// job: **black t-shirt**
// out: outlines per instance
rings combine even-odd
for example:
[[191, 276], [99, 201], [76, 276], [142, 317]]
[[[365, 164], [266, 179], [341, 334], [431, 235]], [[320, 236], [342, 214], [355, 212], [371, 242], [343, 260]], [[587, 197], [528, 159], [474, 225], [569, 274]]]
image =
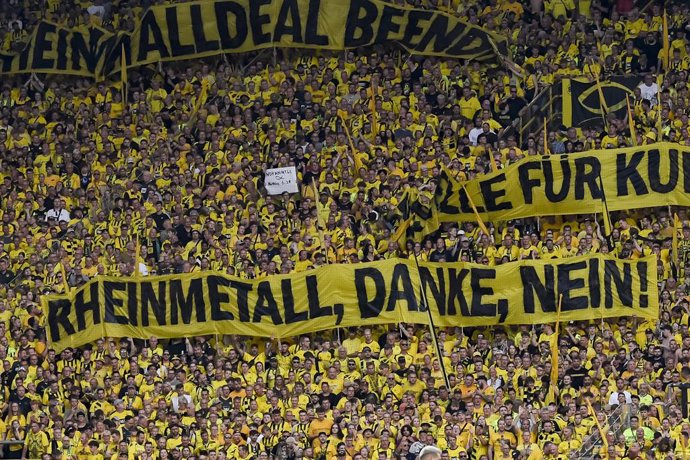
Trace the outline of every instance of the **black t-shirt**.
[[304, 173], [302, 182], [305, 184], [311, 185], [314, 180], [318, 179], [320, 172], [315, 173], [309, 170], [305, 173]]
[[25, 396], [25, 397], [20, 398], [18, 395], [14, 394], [15, 395], [10, 396], [9, 401], [10, 403], [15, 402], [19, 405], [19, 410], [20, 408], [21, 413], [25, 415], [29, 413], [31, 409], [30, 406], [30, 399]]
[[165, 220], [171, 219], [170, 218], [170, 216], [166, 213], [164, 212], [158, 213], [157, 212], [150, 215], [150, 216], [155, 223], [158, 230], [163, 230], [164, 226], [163, 225]]
[[645, 40], [635, 40], [635, 46], [640, 49], [640, 52], [646, 56], [648, 65], [656, 67], [658, 69], [659, 60], [658, 57], [659, 52], [663, 47], [661, 43], [657, 42], [650, 44]]
[[179, 241], [182, 245], [186, 245], [190, 240], [191, 242], [192, 236], [191, 238], [192, 229], [187, 230], [184, 225], [180, 225], [175, 229]]
[[510, 98], [505, 102], [508, 106], [508, 112], [510, 115], [511, 119], [515, 119], [519, 117], [519, 113], [527, 104], [524, 98], [514, 97], [515, 98]]
[[12, 281], [15, 277], [14, 273], [10, 270], [5, 270], [4, 272], [0, 272], [0, 285], [5, 285]]
[[446, 105], [445, 107], [436, 107], [432, 109], [432, 113], [437, 116], [451, 116], [452, 114], [452, 109], [450, 106]]
[[435, 249], [437, 250], [433, 250], [428, 259], [432, 262], [439, 262], [442, 258], [446, 261], [450, 261], [450, 259], [451, 255], [449, 251], [445, 249], [441, 250]]
[[486, 139], [487, 144], [494, 145], [498, 142], [498, 136], [494, 132], [488, 131], [490, 132], [485, 132], [481, 133], [478, 137], [484, 136]]
[[439, 93], [436, 91], [432, 93], [428, 91], [425, 95], [426, 101], [428, 103], [433, 107], [437, 107], [437, 98]]
[[572, 380], [572, 387], [575, 389], [580, 389], [584, 383], [584, 379], [587, 374], [587, 370], [581, 366], [578, 370], [573, 368], [567, 370], [566, 374], [570, 376]]
[[499, 106], [500, 111], [494, 115], [496, 119], [502, 126], [506, 126], [510, 125], [514, 118], [512, 118], [512, 117], [509, 110], [505, 112], [503, 112], [504, 108], [506, 108], [508, 104], [504, 103]]

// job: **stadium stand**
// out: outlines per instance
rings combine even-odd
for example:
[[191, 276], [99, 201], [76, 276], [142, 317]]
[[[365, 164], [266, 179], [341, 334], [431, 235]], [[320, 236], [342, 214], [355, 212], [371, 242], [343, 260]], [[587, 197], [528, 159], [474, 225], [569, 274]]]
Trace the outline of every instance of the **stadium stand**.
[[[418, 0], [390, 2], [443, 11], [477, 26], [506, 34], [512, 59], [497, 63], [411, 55], [394, 44], [339, 52], [281, 49], [155, 64], [129, 69], [124, 89], [119, 75], [105, 80], [33, 73], [0, 75], [0, 360], [0, 457], [54, 459], [413, 460], [417, 458], [466, 459], [690, 459], [686, 384], [690, 384], [690, 277], [690, 218], [686, 207], [665, 205], [611, 213], [612, 232], [604, 232], [605, 216], [586, 214], [486, 222], [489, 235], [475, 221], [444, 223], [424, 238], [398, 238], [406, 217], [401, 203], [412, 188], [431, 200], [445, 168], [458, 180], [471, 180], [547, 151], [556, 154], [652, 145], [659, 140], [688, 146], [690, 4], [616, 0]], [[309, 271], [328, 264], [353, 264], [398, 258], [434, 262], [472, 262], [493, 267], [528, 260], [562, 259], [604, 252], [629, 261], [656, 254], [660, 308], [658, 322], [631, 317], [551, 325], [430, 328], [411, 324], [339, 329], [282, 339], [229, 335], [146, 340], [108, 337], [56, 353], [48, 341], [43, 296], [68, 293], [101, 275], [116, 277], [167, 275], [214, 271], [248, 280]], [[7, 0], [0, 2], [0, 53], [20, 53], [41, 19], [71, 27], [95, 26], [111, 31], [132, 31], [147, 7], [179, 2], [134, 0]], [[566, 79], [583, 79], [591, 89], [617, 77], [637, 77], [628, 110], [613, 109], [586, 126], [565, 121], [560, 109], [542, 125], [545, 112], [534, 105]], [[295, 166], [301, 187], [297, 194], [268, 195], [263, 184], [266, 169]], [[550, 379], [554, 337], [559, 356], [555, 397]], [[664, 31], [669, 30], [670, 63], [663, 67]], [[442, 366], [450, 374], [451, 388], [445, 388]], [[439, 357], [432, 342], [436, 336], [444, 356]]]

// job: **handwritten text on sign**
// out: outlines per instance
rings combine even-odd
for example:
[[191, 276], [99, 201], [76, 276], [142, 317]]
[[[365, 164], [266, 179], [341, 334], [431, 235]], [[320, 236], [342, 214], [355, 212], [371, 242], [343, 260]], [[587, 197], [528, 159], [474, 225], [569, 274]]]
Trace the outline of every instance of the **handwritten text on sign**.
[[298, 191], [296, 168], [294, 167], [285, 167], [283, 168], [279, 168], [267, 169], [265, 175], [265, 187], [269, 195], [277, 195], [285, 192], [292, 193], [297, 193]]

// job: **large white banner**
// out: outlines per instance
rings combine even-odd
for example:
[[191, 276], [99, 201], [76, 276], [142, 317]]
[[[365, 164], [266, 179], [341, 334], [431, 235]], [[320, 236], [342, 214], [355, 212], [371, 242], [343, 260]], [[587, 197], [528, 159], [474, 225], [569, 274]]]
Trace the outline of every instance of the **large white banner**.
[[267, 169], [265, 175], [265, 187], [269, 195], [278, 195], [285, 192], [292, 193], [298, 193], [298, 181], [295, 167], [285, 167], [283, 168], [279, 168]]

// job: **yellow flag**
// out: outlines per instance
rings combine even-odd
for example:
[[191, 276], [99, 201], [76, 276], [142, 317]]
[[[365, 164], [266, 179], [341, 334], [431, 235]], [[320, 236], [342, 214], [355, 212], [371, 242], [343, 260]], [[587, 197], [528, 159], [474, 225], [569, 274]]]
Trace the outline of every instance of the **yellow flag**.
[[498, 167], [494, 156], [494, 153], [490, 151], [491, 152], [488, 152], [489, 159], [491, 163], [492, 168], [492, 172], [498, 171]]
[[663, 48], [662, 65], [664, 71], [668, 71], [669, 67], [670, 53], [669, 34], [667, 14], [666, 10], [664, 8], [663, 17], [663, 28], [662, 32], [663, 44]]
[[606, 451], [608, 448], [608, 443], [607, 439], [606, 434], [603, 429], [590, 402], [589, 398], [585, 399], [588, 409], [589, 415], [593, 417], [596, 424]]
[[136, 280], [140, 277], [140, 241], [138, 233], [136, 235], [135, 245], [136, 243], [135, 252], [134, 274], [135, 275], [133, 275]]
[[673, 260], [676, 264], [678, 261], [678, 234], [679, 218], [677, 214], [674, 214], [673, 230], [672, 249]]
[[121, 81], [122, 101], [125, 106], [127, 103], [127, 95], [128, 75], [126, 63], [126, 55], [125, 46], [122, 42], [121, 53]]
[[606, 205], [603, 211], [604, 213], [603, 219], [604, 221], [604, 231], [606, 236], [611, 235], [612, 231], [612, 225], [610, 220], [610, 216], [608, 215], [608, 211], [606, 207]]
[[628, 115], [628, 120], [630, 128], [631, 137], [633, 147], [638, 145], [634, 119], [633, 114], [630, 103], [629, 97], [626, 93], [626, 99]]
[[200, 110], [202, 106], [205, 102], [207, 98], [208, 92], [209, 83], [207, 79], [203, 79], [202, 81], [201, 90], [198, 98], [196, 101], [194, 112], [195, 114]]
[[60, 261], [60, 268], [62, 276], [63, 284], [63, 289], [64, 287], [65, 294], [69, 294], [71, 289], [68, 283], [67, 276], [65, 268], [64, 263], [63, 261]]
[[497, 46], [492, 37], [487, 34], [487, 38], [489, 43], [493, 49], [499, 61], [503, 66], [507, 68], [512, 72], [514, 76], [521, 80], [527, 75], [523, 68], [511, 60], [500, 51]]
[[559, 360], [558, 356], [559, 352], [558, 345], [558, 338], [560, 327], [560, 319], [563, 295], [560, 294], [557, 309], [557, 315], [555, 329], [550, 341], [551, 363], [552, 367], [551, 368], [549, 391], [554, 401], [556, 400], [556, 390], [558, 378], [558, 372]]
[[392, 240], [398, 243], [399, 246], [404, 249], [406, 246], [406, 238], [407, 230], [412, 222], [412, 217], [410, 217], [400, 224], [396, 231], [391, 237]]
[[207, 79], [202, 79], [201, 89], [198, 98], [196, 99], [193, 111], [190, 115], [186, 126], [191, 126], [195, 125], [198, 113], [203, 105], [206, 101], [208, 95], [208, 91], [209, 83]]
[[358, 153], [355, 148], [351, 135], [347, 126], [344, 119], [340, 117], [341, 122], [347, 138], [349, 143], [355, 165], [355, 176], [359, 177], [360, 172], [359, 172], [361, 168], [364, 168], [364, 165]]
[[378, 132], [378, 116], [376, 108], [376, 104], [377, 86], [374, 84], [372, 84], [372, 94], [369, 102], [369, 106], [371, 113], [371, 126], [372, 140], [377, 136]]
[[480, 228], [487, 236], [490, 236], [490, 234], [480, 215], [479, 214], [477, 209], [470, 195], [465, 186], [463, 184], [463, 188], [467, 196], [469, 203], [472, 208]]
[[316, 186], [316, 181], [312, 181], [312, 185], [317, 213], [317, 225], [320, 241], [321, 247], [323, 251], [325, 259], [326, 264], [330, 263], [329, 262], [328, 255], [328, 250], [325, 245], [325, 236], [324, 232], [325, 226], [321, 212], [321, 204], [319, 198], [319, 194], [318, 189]]

